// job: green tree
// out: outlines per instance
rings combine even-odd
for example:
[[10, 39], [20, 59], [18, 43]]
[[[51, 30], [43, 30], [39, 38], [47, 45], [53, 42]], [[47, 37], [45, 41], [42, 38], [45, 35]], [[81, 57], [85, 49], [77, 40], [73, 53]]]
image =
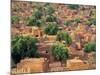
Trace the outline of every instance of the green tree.
[[56, 17], [51, 15], [47, 15], [46, 20], [46, 22], [55, 22], [56, 21]]
[[69, 4], [68, 7], [70, 9], [78, 9], [79, 7], [79, 5], [75, 4]]
[[85, 44], [84, 49], [84, 51], [88, 53], [94, 51], [96, 51], [96, 43], [92, 42], [88, 42], [90, 43]]
[[49, 23], [47, 26], [46, 28], [45, 26], [44, 32], [49, 35], [56, 35], [58, 30], [58, 28], [57, 24], [53, 23]]
[[56, 11], [52, 8], [54, 7], [48, 6], [47, 7], [47, 14], [49, 15], [51, 15]]
[[19, 17], [17, 16], [11, 16], [11, 20], [12, 24], [18, 24], [19, 22]]
[[86, 23], [88, 25], [96, 25], [96, 19], [95, 18], [91, 18], [87, 20]]
[[37, 39], [29, 36], [17, 36], [13, 38], [11, 42], [12, 46], [11, 47], [11, 55], [14, 62], [17, 63], [22, 59], [26, 57], [39, 57], [39, 52], [38, 54], [37, 49], [36, 42], [37, 44]]
[[72, 40], [68, 33], [64, 31], [61, 31], [57, 33], [57, 40], [61, 41], [64, 40], [69, 46], [72, 42]]
[[26, 17], [25, 22], [28, 26], [36, 26], [40, 27], [42, 23], [41, 19], [42, 15], [42, 13], [40, 9], [39, 11], [40, 8], [36, 9], [35, 9], [31, 17]]
[[32, 16], [36, 18], [37, 19], [41, 19], [42, 13], [43, 12], [38, 9], [37, 9], [33, 12]]
[[65, 20], [64, 25], [68, 26], [72, 23], [70, 21], [66, 21]]
[[52, 48], [52, 54], [55, 58], [56, 59], [62, 62], [63, 62], [64, 60], [65, 62], [68, 57], [68, 50], [64, 45], [60, 43], [57, 43], [53, 45]]
[[29, 26], [36, 26], [40, 27], [42, 23], [42, 21], [37, 19], [34, 17], [31, 18], [27, 17], [26, 20], [26, 24]]
[[81, 23], [80, 18], [76, 18], [74, 21], [77, 23], [80, 23], [80, 21]]

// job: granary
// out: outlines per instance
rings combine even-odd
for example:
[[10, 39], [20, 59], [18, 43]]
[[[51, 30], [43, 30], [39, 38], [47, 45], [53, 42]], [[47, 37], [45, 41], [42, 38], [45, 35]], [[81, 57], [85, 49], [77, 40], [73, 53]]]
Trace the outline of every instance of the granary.
[[21, 28], [21, 31], [23, 35], [29, 35], [34, 37], [39, 38], [43, 36], [43, 32], [39, 27], [31, 26], [25, 26]]
[[32, 27], [32, 35], [35, 37], [39, 38], [43, 36], [43, 31], [38, 27]]

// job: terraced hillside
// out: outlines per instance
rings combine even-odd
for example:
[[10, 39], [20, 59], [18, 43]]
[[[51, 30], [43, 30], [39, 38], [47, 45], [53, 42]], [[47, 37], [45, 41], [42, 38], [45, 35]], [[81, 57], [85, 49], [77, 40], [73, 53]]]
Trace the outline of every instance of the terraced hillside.
[[[12, 45], [11, 47], [12, 69], [12, 73], [26, 73], [45, 72], [64, 71], [75, 70], [94, 69], [96, 68], [96, 56], [95, 58], [96, 52], [96, 8], [95, 6], [83, 5], [64, 4], [50, 3], [45, 3], [22, 1], [12, 1], [11, 12], [11, 31], [12, 37], [11, 41]], [[46, 65], [42, 65], [40, 63], [44, 64]], [[39, 66], [35, 66], [39, 64], [40, 64]], [[23, 66], [18, 66], [18, 65], [22, 65]], [[30, 66], [30, 64], [32, 65], [34, 66]], [[34, 62], [34, 63], [31, 62], [35, 61]]]

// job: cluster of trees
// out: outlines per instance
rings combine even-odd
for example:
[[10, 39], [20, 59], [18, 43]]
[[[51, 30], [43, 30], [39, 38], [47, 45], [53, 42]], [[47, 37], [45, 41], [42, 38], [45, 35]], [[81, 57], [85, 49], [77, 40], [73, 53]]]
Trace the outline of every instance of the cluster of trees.
[[[56, 22], [56, 17], [52, 15], [56, 11], [51, 6], [47, 5], [46, 8], [41, 7], [41, 6], [39, 7], [39, 6], [37, 6], [33, 13], [33, 12], [31, 17], [26, 17], [26, 23], [28, 26], [37, 26], [40, 27], [43, 24], [43, 21], [45, 22], [44, 24], [46, 24], [46, 22]], [[44, 16], [47, 16], [44, 18]], [[43, 14], [45, 13], [46, 15]], [[44, 19], [44, 20], [43, 20]]]
[[64, 25], [67, 26], [71, 25], [73, 22], [77, 23], [77, 24], [81, 22], [81, 19], [79, 18], [75, 18], [75, 19], [67, 21], [64, 22]]
[[17, 63], [22, 59], [26, 57], [39, 57], [39, 54], [37, 50], [37, 46], [36, 43], [38, 42], [37, 39], [30, 36], [17, 36], [13, 38], [12, 37], [11, 45], [12, 43], [11, 48], [11, 52], [12, 58], [15, 64], [16, 63]]
[[47, 11], [46, 22], [56, 22], [56, 18], [53, 14], [55, 11], [53, 7], [51, 6], [47, 6], [46, 11]]
[[[35, 9], [31, 17], [27, 17], [26, 20], [26, 24], [29, 26], [36, 26], [40, 27], [44, 25], [46, 25], [45, 29], [44, 27], [44, 32], [49, 35], [53, 35], [57, 34], [58, 28], [57, 24], [53, 23], [56, 22], [56, 18], [57, 17], [53, 16], [53, 13], [56, 11], [53, 9], [54, 8], [49, 5], [46, 5], [46, 8], [43, 8], [42, 6], [42, 8], [38, 6], [39, 7]], [[43, 12], [46, 14], [46, 15], [43, 14]], [[45, 16], [45, 18], [43, 17]], [[44, 9], [44, 10], [43, 11], [43, 9]]]
[[[19, 62], [20, 62], [20, 60], [25, 58], [28, 57], [38, 57], [36, 58], [40, 57], [40, 55], [37, 50], [37, 46], [36, 43], [38, 42], [37, 39], [30, 36], [17, 36], [13, 38], [11, 42], [12, 45], [11, 50], [12, 59], [15, 64]], [[64, 46], [66, 45], [59, 43], [57, 43], [53, 45], [52, 48], [52, 53], [56, 60], [64, 61], [65, 60], [68, 58], [68, 49]]]
[[[23, 59], [27, 57], [40, 57], [40, 55], [37, 50], [37, 45], [35, 44], [39, 41], [35, 38], [30, 36], [17, 36], [13, 38], [12, 37], [11, 45], [12, 43], [11, 52], [12, 58], [14, 62], [14, 63], [18, 63], [21, 59]], [[59, 30], [58, 26], [56, 22], [57, 18], [52, 14], [56, 11], [52, 8], [54, 7], [48, 6], [48, 4], [45, 6], [47, 6], [45, 10], [46, 10], [46, 15], [44, 19], [45, 19], [44, 21], [46, 25], [44, 29], [45, 34], [50, 35], [56, 35], [57, 33], [57, 40], [60, 41], [65, 41], [66, 44], [69, 45], [72, 43], [72, 39], [66, 31], [59, 31]], [[58, 43], [57, 43], [53, 45], [51, 51], [52, 49], [52, 54], [55, 58], [57, 60], [62, 61], [66, 61], [64, 60], [68, 59], [69, 53], [68, 54], [68, 49], [66, 48], [64, 44]], [[38, 9], [35, 9], [31, 17], [27, 17], [26, 20], [26, 24], [29, 26], [36, 26], [40, 27], [43, 21], [42, 21], [44, 14], [43, 16], [42, 9], [40, 8], [36, 8]], [[96, 47], [95, 43], [89, 43], [91, 42], [87, 43], [84, 47], [84, 51], [88, 53], [94, 51], [96, 51]], [[13, 16], [11, 17], [12, 23], [13, 24], [19, 23], [19, 17], [17, 16]], [[88, 25], [92, 25], [92, 24], [96, 25], [96, 21], [95, 18], [91, 18], [93, 19], [88, 19], [88, 21], [86, 22]], [[68, 8], [73, 9], [78, 9], [79, 7], [79, 5], [68, 5]], [[73, 20], [74, 22], [79, 23], [81, 22], [80, 19], [81, 18], [77, 18]], [[71, 21], [66, 21], [65, 20], [64, 25], [69, 26], [71, 23]]]
[[35, 9], [32, 15], [32, 17], [27, 17], [26, 20], [26, 24], [29, 26], [36, 26], [40, 27], [42, 23], [41, 19], [42, 15], [42, 14], [41, 10], [37, 9]]

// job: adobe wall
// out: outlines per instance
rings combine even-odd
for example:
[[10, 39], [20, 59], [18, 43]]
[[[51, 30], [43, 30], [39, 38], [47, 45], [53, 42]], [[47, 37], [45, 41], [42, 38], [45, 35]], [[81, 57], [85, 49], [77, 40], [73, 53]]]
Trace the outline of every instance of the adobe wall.
[[16, 71], [18, 73], [27, 73], [40, 72], [47, 72], [48, 68], [48, 64], [47, 59], [43, 58], [28, 58], [30, 59], [25, 59], [21, 60], [21, 62], [17, 64]]

